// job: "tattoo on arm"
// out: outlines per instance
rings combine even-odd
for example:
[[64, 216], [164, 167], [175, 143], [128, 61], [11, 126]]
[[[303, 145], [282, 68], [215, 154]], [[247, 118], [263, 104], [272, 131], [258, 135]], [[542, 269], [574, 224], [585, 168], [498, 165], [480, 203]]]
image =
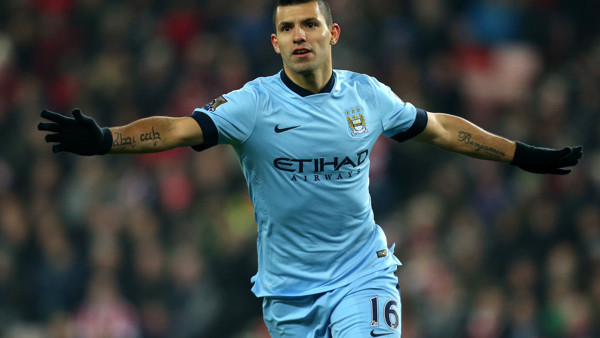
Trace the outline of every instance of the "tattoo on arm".
[[160, 133], [154, 130], [154, 127], [152, 127], [151, 131], [149, 131], [145, 133], [140, 134], [140, 141], [143, 142], [152, 142], [153, 140], [153, 146], [156, 146], [161, 139]]
[[114, 135], [113, 146], [130, 146], [132, 149], [135, 148], [136, 142], [135, 137], [123, 137], [122, 133], [116, 131]]
[[[113, 147], [121, 146], [122, 147], [128, 147], [135, 150], [137, 141], [135, 136], [125, 136], [120, 132], [114, 132], [113, 139]], [[156, 147], [159, 141], [162, 141], [162, 139], [159, 132], [155, 131], [154, 126], [149, 131], [145, 133], [141, 133], [139, 136], [139, 141], [142, 143], [153, 142], [152, 146]]]
[[495, 148], [479, 143], [475, 142], [471, 140], [472, 135], [470, 133], [463, 131], [458, 131], [458, 142], [467, 144], [475, 148], [475, 151], [478, 152], [482, 150], [490, 155], [499, 158], [503, 158], [507, 155], [505, 153]]

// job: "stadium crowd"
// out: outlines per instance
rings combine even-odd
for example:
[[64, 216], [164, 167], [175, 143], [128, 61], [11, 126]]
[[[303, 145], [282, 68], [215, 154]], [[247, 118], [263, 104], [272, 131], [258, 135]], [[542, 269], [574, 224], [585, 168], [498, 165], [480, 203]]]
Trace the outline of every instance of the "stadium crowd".
[[[255, 77], [279, 72], [282, 63], [270, 45], [272, 1], [268, 0], [26, 0], [3, 0], [0, 11], [0, 337], [267, 337], [261, 315], [261, 301], [250, 293], [250, 278], [256, 271], [256, 224], [237, 160], [229, 147], [217, 147], [201, 153], [185, 148], [149, 155], [80, 157], [63, 153], [54, 155], [36, 128], [41, 108], [68, 114], [75, 106], [105, 125], [121, 125], [148, 115], [182, 116]], [[334, 67], [370, 74], [392, 87], [401, 98], [427, 110], [458, 114], [493, 132], [536, 145], [559, 148], [568, 145], [584, 144], [584, 160], [567, 176], [533, 175], [508, 165], [469, 159], [412, 142], [399, 145], [382, 138], [372, 152], [371, 185], [375, 215], [404, 265], [398, 271], [401, 289], [403, 337], [600, 337], [600, 46], [599, 3], [594, 1], [538, 0], [330, 0], [335, 20], [342, 26], [341, 42], [334, 48]]]

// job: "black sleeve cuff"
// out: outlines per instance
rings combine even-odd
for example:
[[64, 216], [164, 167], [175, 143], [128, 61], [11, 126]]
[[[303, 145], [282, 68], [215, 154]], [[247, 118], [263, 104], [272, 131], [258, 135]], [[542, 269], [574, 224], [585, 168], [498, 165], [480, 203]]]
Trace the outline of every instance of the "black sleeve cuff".
[[397, 134], [391, 137], [393, 139], [399, 142], [403, 142], [412, 138], [420, 134], [424, 130], [427, 125], [428, 119], [427, 113], [425, 110], [417, 108], [416, 110], [417, 112], [415, 119], [412, 126], [407, 130], [403, 132]]
[[102, 135], [100, 143], [98, 148], [96, 152], [99, 155], [104, 155], [106, 154], [111, 150], [113, 142], [113, 138], [112, 133], [109, 128], [106, 127], [101, 129], [102, 133]]
[[204, 112], [198, 111], [199, 112], [194, 112], [191, 116], [199, 125], [202, 131], [204, 140], [202, 144], [192, 146], [193, 149], [197, 151], [202, 151], [210, 148], [218, 144], [218, 131], [215, 124], [211, 118]]

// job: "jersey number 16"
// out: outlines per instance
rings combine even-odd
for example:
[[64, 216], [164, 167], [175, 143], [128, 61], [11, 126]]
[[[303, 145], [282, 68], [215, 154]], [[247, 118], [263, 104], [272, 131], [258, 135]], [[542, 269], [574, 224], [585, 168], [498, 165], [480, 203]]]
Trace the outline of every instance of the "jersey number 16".
[[[383, 318], [387, 326], [393, 330], [397, 329], [400, 320], [400, 316], [396, 310], [397, 306], [397, 301], [393, 300], [388, 300], [385, 304], [384, 309]], [[379, 304], [378, 297], [374, 297], [370, 299], [371, 307], [371, 326], [379, 326]]]

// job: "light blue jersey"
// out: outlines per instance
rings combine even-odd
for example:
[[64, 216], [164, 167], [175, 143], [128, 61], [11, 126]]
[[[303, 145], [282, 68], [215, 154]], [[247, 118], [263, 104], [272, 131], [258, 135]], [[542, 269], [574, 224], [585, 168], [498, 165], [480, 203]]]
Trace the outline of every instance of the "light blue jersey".
[[426, 123], [426, 114], [409, 103], [405, 103], [386, 86], [371, 77], [347, 71], [336, 70], [328, 84], [321, 93], [313, 94], [294, 84], [283, 72], [249, 82], [242, 88], [224, 95], [203, 107], [195, 110], [192, 116], [199, 122], [205, 136], [205, 144], [194, 149], [202, 150], [216, 143], [232, 145], [238, 155], [248, 186], [258, 228], [257, 250], [258, 254], [258, 273], [251, 279], [254, 283], [252, 290], [257, 296], [300, 296], [319, 293], [337, 288], [376, 271], [400, 264], [397, 258], [387, 250], [386, 236], [374, 220], [369, 192], [369, 154], [379, 136], [383, 135], [401, 140], [412, 137], [422, 131]]

